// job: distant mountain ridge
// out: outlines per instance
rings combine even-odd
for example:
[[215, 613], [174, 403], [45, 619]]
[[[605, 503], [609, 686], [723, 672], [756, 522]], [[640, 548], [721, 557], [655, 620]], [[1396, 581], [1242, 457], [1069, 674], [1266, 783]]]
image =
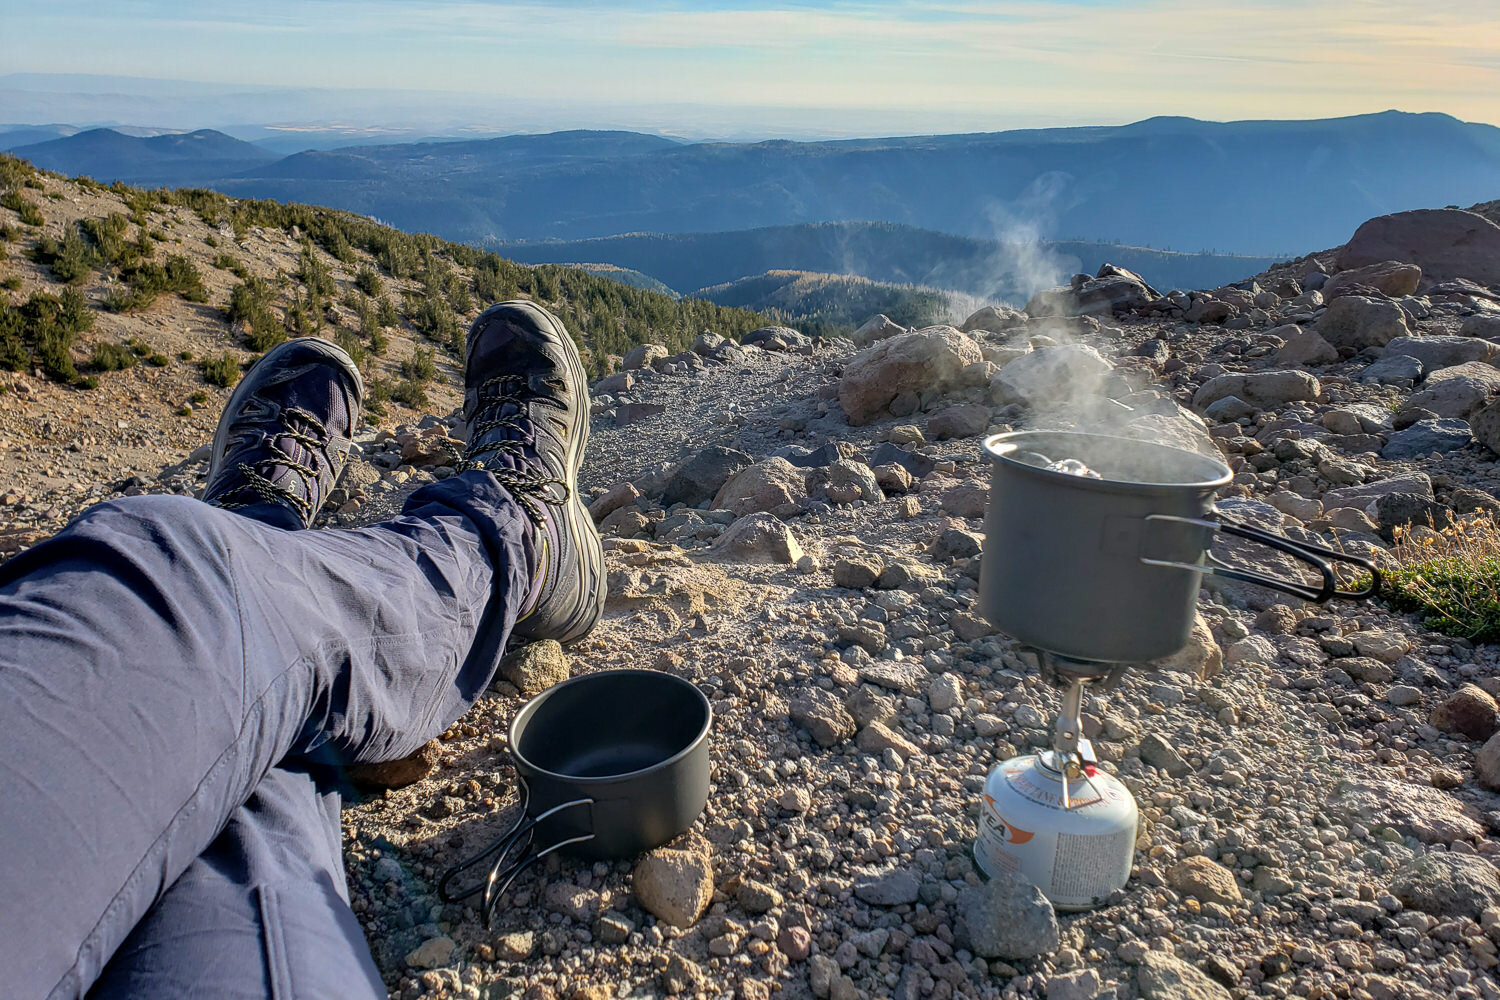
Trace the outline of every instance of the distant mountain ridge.
[[856, 222], [811, 224], [714, 233], [632, 234], [591, 240], [495, 244], [493, 248], [508, 258], [527, 263], [598, 262], [644, 272], [683, 294], [780, 269], [861, 277], [875, 281], [956, 291], [987, 300], [1026, 300], [1039, 289], [1065, 280], [1077, 271], [1096, 272], [1103, 262], [1136, 270], [1160, 288], [1213, 288], [1263, 271], [1281, 258], [1172, 253], [1144, 248], [1077, 242], [1014, 244], [956, 236], [887, 223]]
[[16, 147], [10, 152], [43, 168], [70, 175], [82, 175], [106, 182], [117, 180], [144, 186], [198, 185], [210, 178], [236, 175], [265, 162], [279, 159], [275, 154], [212, 129], [139, 137], [126, 135], [113, 129], [98, 128], [35, 144]]
[[876, 220], [974, 238], [1023, 243], [1033, 237], [1283, 256], [1339, 243], [1365, 219], [1392, 211], [1490, 200], [1500, 189], [1500, 128], [1461, 122], [1445, 114], [1388, 113], [1308, 121], [1206, 122], [1183, 118], [1155, 118], [1129, 125], [810, 142], [690, 143], [631, 132], [579, 131], [478, 140], [364, 146], [279, 159], [246, 142], [211, 157], [157, 143], [182, 137], [117, 139], [101, 157], [99, 129], [13, 151], [50, 169], [142, 184], [194, 184], [238, 196], [321, 203], [365, 214], [397, 226], [472, 242], [592, 238], [636, 232], [673, 233], [724, 231], [809, 223]]

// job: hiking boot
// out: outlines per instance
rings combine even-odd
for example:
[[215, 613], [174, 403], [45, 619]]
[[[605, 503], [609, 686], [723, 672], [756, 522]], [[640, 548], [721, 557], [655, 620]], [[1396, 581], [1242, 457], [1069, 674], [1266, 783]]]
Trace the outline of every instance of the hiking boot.
[[577, 491], [577, 476], [589, 435], [589, 402], [586, 373], [576, 347], [558, 319], [533, 303], [517, 301], [493, 305], [473, 323], [466, 342], [464, 419], [470, 434], [463, 467], [486, 469], [510, 492], [537, 528], [538, 547], [531, 588], [513, 633], [518, 639], [568, 641], [583, 637], [602, 616], [605, 591], [603, 556], [599, 535]]
[[203, 501], [228, 510], [266, 503], [279, 504], [293, 513], [305, 528], [310, 525], [345, 466], [361, 404], [364, 386], [356, 365], [344, 351], [328, 341], [310, 337], [283, 342], [270, 350], [244, 376], [229, 398], [216, 429]]

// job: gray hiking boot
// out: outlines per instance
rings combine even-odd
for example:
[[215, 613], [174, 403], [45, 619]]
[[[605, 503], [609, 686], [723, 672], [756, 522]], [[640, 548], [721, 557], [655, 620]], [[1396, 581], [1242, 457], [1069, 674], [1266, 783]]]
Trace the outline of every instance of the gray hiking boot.
[[493, 305], [473, 323], [466, 342], [464, 419], [470, 434], [464, 465], [489, 471], [510, 492], [538, 529], [538, 555], [532, 589], [513, 634], [523, 640], [553, 639], [564, 642], [578, 639], [590, 631], [602, 615], [605, 593], [603, 554], [599, 536], [575, 483], [589, 434], [589, 402], [586, 373], [575, 345], [557, 318], [534, 303], [518, 301]]
[[345, 466], [362, 401], [363, 383], [357, 367], [345, 352], [328, 341], [310, 337], [287, 341], [269, 350], [241, 380], [225, 406], [214, 437], [203, 501], [229, 510], [273, 502], [291, 511], [305, 527], [310, 525]]

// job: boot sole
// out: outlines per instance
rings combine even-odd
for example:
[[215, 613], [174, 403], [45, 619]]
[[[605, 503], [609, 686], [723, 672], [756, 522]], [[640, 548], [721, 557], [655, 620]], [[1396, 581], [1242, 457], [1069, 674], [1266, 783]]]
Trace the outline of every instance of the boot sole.
[[503, 309], [517, 309], [531, 316], [539, 329], [549, 334], [558, 343], [572, 379], [575, 407], [573, 422], [569, 429], [565, 463], [570, 499], [564, 507], [563, 525], [580, 557], [585, 578], [584, 603], [565, 621], [561, 635], [530, 636], [525, 632], [524, 623], [518, 623], [516, 633], [522, 637], [555, 639], [561, 643], [583, 638], [602, 617], [605, 596], [602, 543], [592, 519], [578, 492], [577, 475], [582, 463], [590, 431], [588, 378], [575, 344], [559, 322], [547, 312], [527, 301], [512, 301], [491, 306], [474, 322], [466, 343], [465, 366], [467, 371], [475, 340], [473, 331], [481, 328], [486, 316]]

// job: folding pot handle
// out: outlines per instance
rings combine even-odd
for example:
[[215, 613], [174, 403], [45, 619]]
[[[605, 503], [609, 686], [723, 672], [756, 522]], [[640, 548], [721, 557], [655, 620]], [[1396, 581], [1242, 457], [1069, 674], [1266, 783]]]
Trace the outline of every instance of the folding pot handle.
[[[525, 815], [529, 802], [529, 787], [523, 778], [518, 778], [521, 794], [522, 814], [513, 827], [480, 853], [447, 870], [439, 883], [438, 894], [443, 902], [457, 902], [483, 892], [482, 908], [486, 928], [490, 927], [500, 899], [519, 875], [542, 858], [565, 847], [594, 839], [593, 798], [581, 798], [562, 803], [532, 817]], [[581, 806], [589, 807], [588, 833], [559, 841], [539, 850], [532, 850], [536, 827], [544, 821], [566, 810]], [[485, 881], [455, 893], [450, 884], [464, 872], [494, 856], [495, 860]], [[508, 862], [513, 850], [519, 850], [519, 856]]]
[[[1217, 515], [1218, 521], [1169, 515], [1148, 515], [1145, 520], [1186, 524], [1245, 538], [1286, 553], [1313, 566], [1322, 577], [1320, 586], [1282, 579], [1265, 574], [1228, 565], [1210, 554], [1208, 566], [1140, 557], [1141, 562], [1150, 565], [1186, 569], [1243, 581], [1283, 592], [1317, 603], [1323, 603], [1333, 598], [1363, 601], [1378, 594], [1381, 580], [1379, 570], [1370, 560], [1311, 543], [1302, 542]], [[1339, 591], [1331, 562], [1340, 562], [1356, 566], [1370, 574], [1370, 585], [1358, 591]]]

